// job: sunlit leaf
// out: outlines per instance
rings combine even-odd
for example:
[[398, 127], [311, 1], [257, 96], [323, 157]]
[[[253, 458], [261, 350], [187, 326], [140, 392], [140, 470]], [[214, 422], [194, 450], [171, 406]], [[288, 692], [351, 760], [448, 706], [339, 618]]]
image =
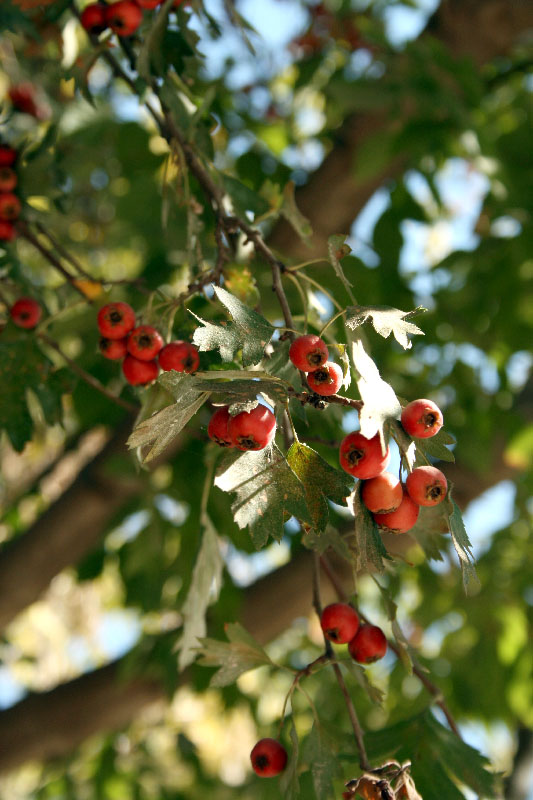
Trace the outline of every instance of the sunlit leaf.
[[388, 306], [373, 306], [369, 307], [357, 306], [352, 306], [347, 309], [346, 325], [353, 330], [370, 319], [377, 333], [386, 338], [392, 333], [397, 342], [405, 349], [411, 348], [412, 344], [408, 337], [412, 335], [424, 335], [423, 331], [410, 321], [409, 318], [426, 310], [422, 307], [406, 312]]

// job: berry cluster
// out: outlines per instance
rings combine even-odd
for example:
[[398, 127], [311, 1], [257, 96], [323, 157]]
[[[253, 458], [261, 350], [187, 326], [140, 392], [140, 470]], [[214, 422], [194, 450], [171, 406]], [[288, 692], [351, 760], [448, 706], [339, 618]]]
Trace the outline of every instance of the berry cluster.
[[[164, 0], [117, 0], [119, 1], [110, 5], [104, 2], [98, 2], [88, 5], [80, 16], [81, 24], [89, 34], [98, 35], [108, 28], [121, 37], [131, 36], [139, 27], [143, 18], [143, 9], [152, 9], [161, 4]], [[180, 6], [183, 0], [175, 0], [174, 7]]]
[[[445, 498], [447, 490], [447, 482], [443, 472], [432, 466], [417, 467], [408, 475], [404, 486], [392, 474], [385, 471], [390, 459], [389, 447], [383, 454], [378, 434], [369, 440], [359, 432], [352, 432], [341, 441], [339, 456], [341, 466], [347, 472], [363, 481], [361, 496], [364, 504], [372, 513], [376, 524], [394, 533], [404, 533], [411, 529], [417, 521], [420, 506], [435, 506]], [[419, 399], [408, 404], [402, 411], [401, 420], [403, 428], [409, 435], [424, 438], [434, 436], [443, 425], [443, 417], [439, 408], [431, 400]]]
[[307, 381], [310, 388], [316, 393], [323, 396], [330, 396], [336, 394], [342, 383], [343, 378], [342, 369], [335, 363], [328, 360], [329, 352], [325, 342], [318, 336], [311, 333], [297, 337], [292, 343], [289, 352], [289, 357], [296, 368], [307, 373]]
[[136, 325], [135, 311], [128, 303], [117, 302], [104, 305], [98, 313], [97, 324], [102, 337], [99, 344], [100, 353], [110, 360], [123, 360], [122, 369], [125, 379], [132, 385], [145, 385], [156, 379], [160, 370], [192, 373], [196, 371], [199, 365], [199, 357], [197, 349], [194, 345], [184, 341], [175, 341], [165, 345], [160, 333], [150, 325]]
[[7, 145], [0, 144], [0, 241], [12, 241], [16, 235], [16, 231], [14, 223], [19, 216], [21, 211], [21, 201], [14, 192], [18, 182], [18, 178], [14, 166], [18, 155], [15, 149]]
[[275, 415], [263, 405], [260, 404], [250, 411], [244, 411], [234, 415], [230, 415], [228, 406], [219, 407], [212, 416], [208, 426], [208, 436], [221, 447], [235, 447], [240, 450], [262, 450], [273, 440], [276, 429]]
[[356, 611], [348, 604], [339, 602], [327, 606], [323, 611], [321, 617], [321, 625], [325, 638], [337, 644], [348, 644], [348, 649], [352, 658], [359, 663], [368, 664], [380, 659], [385, 655], [387, 648], [387, 641], [383, 632], [379, 627], [367, 623], [360, 625], [359, 617]]

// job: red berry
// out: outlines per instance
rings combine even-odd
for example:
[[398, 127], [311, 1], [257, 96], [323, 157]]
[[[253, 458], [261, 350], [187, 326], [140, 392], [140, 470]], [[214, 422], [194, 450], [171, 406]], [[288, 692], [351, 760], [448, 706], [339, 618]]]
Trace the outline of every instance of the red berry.
[[9, 97], [14, 108], [19, 111], [38, 118], [42, 118], [42, 111], [36, 101], [35, 88], [31, 83], [26, 82], [11, 87], [8, 92]]
[[265, 777], [272, 777], [281, 773], [285, 768], [287, 761], [287, 753], [285, 749], [277, 740], [270, 738], [264, 738], [257, 742], [251, 752], [250, 756], [253, 769], [258, 776]]
[[374, 519], [377, 525], [388, 530], [388, 532], [395, 533], [404, 533], [411, 529], [415, 524], [418, 518], [419, 512], [419, 507], [411, 498], [404, 487], [402, 501], [395, 511], [388, 513], [374, 514]]
[[382, 630], [377, 626], [366, 624], [362, 624], [354, 638], [349, 642], [348, 649], [353, 659], [360, 663], [368, 664], [383, 658], [387, 649], [387, 640]]
[[378, 434], [368, 440], [361, 432], [352, 432], [343, 439], [340, 446], [339, 458], [341, 466], [344, 470], [355, 477], [365, 480], [373, 478], [382, 473], [386, 468], [390, 459], [390, 450], [388, 446], [384, 456], [382, 453], [380, 440]]
[[159, 353], [159, 366], [165, 371], [175, 370], [179, 372], [192, 373], [197, 370], [200, 362], [198, 351], [195, 345], [184, 341], [177, 341], [170, 343], [163, 347]]
[[101, 337], [99, 344], [99, 348], [102, 355], [106, 358], [112, 360], [119, 360], [123, 358], [127, 355], [127, 338], [119, 339], [112, 339]]
[[97, 35], [104, 31], [107, 27], [106, 14], [107, 7], [103, 4], [99, 3], [93, 3], [85, 8], [80, 17], [81, 24], [88, 33]]
[[231, 419], [227, 405], [217, 409], [211, 417], [207, 430], [209, 438], [216, 442], [219, 446], [226, 447], [232, 447], [232, 443], [228, 430], [228, 424]]
[[145, 9], [152, 9], [161, 4], [162, 0], [136, 0], [137, 4], [141, 7]]
[[324, 342], [319, 336], [313, 334], [301, 335], [293, 341], [289, 350], [289, 357], [296, 368], [306, 372], [314, 371], [323, 365], [327, 360], [329, 356], [328, 348]]
[[141, 325], [136, 328], [129, 334], [127, 347], [128, 352], [136, 358], [143, 361], [148, 361], [154, 359], [163, 346], [163, 339], [157, 330], [151, 326], [145, 325]]
[[328, 396], [336, 394], [342, 383], [343, 375], [341, 367], [335, 363], [327, 361], [323, 366], [307, 374], [307, 380], [310, 388], [315, 392], [323, 396]]
[[276, 427], [276, 420], [273, 414], [265, 405], [260, 404], [249, 412], [245, 411], [230, 418], [228, 425], [228, 431], [232, 444], [240, 450], [260, 450], [267, 446], [274, 438]]
[[13, 221], [19, 216], [21, 209], [21, 203], [18, 197], [14, 194], [10, 192], [0, 194], [0, 220]]
[[402, 410], [401, 419], [402, 426], [409, 435], [420, 438], [428, 438], [433, 436], [439, 431], [443, 424], [443, 417], [442, 413], [436, 404], [430, 400], [426, 399], [419, 399], [410, 403]]
[[42, 309], [38, 302], [32, 298], [28, 297], [22, 297], [14, 303], [9, 312], [14, 324], [21, 328], [30, 329], [34, 328], [38, 323], [42, 314]]
[[129, 304], [121, 302], [107, 304], [100, 309], [98, 313], [97, 322], [99, 330], [103, 337], [111, 339], [120, 339], [125, 337], [135, 326], [135, 313]]
[[388, 472], [384, 472], [374, 478], [363, 482], [361, 495], [363, 503], [371, 512], [378, 513], [389, 513], [397, 509], [401, 503], [403, 496], [402, 486], [399, 480], [395, 476]]
[[15, 171], [9, 167], [2, 167], [0, 170], [0, 192], [10, 192], [16, 187], [18, 179]]
[[13, 148], [6, 145], [0, 145], [0, 167], [8, 166], [12, 166], [15, 161], [17, 157], [17, 151]]
[[443, 473], [438, 469], [432, 466], [423, 466], [415, 469], [408, 476], [406, 482], [406, 488], [412, 500], [420, 506], [435, 506], [444, 500], [447, 492], [447, 480]]
[[11, 222], [0, 220], [0, 241], [12, 241], [16, 236], [16, 230], [14, 226]]
[[156, 359], [149, 361], [142, 361], [129, 354], [124, 359], [122, 365], [122, 369], [125, 379], [132, 385], [143, 385], [149, 383], [157, 378], [159, 371]]
[[338, 644], [343, 644], [349, 642], [355, 635], [359, 627], [359, 617], [355, 610], [349, 605], [345, 603], [335, 603], [327, 606], [323, 611], [321, 617], [321, 626], [326, 638]]
[[119, 36], [126, 37], [134, 33], [142, 22], [142, 10], [134, 0], [121, 0], [106, 8], [105, 19], [108, 27]]

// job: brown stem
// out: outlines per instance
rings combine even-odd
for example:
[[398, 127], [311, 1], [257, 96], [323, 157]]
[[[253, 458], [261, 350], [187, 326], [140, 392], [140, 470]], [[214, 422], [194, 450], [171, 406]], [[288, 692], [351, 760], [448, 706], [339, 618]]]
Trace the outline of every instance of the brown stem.
[[17, 226], [21, 236], [32, 244], [43, 256], [73, 287], [84, 299], [87, 303], [92, 304], [92, 300], [86, 296], [84, 292], [77, 286], [75, 277], [69, 272], [65, 268], [54, 254], [45, 247], [31, 231], [25, 222], [19, 220]]
[[46, 236], [50, 243], [65, 260], [69, 261], [80, 274], [89, 280], [99, 283], [101, 281], [96, 281], [90, 274], [86, 272], [79, 262], [49, 231], [42, 223], [36, 222], [35, 224], [40, 233]]
[[75, 373], [77, 373], [85, 382], [115, 403], [131, 413], [138, 413], [139, 407], [134, 405], [110, 392], [98, 379], [88, 373], [73, 360], [63, 352], [58, 343], [43, 333], [38, 333], [39, 338], [59, 354]]
[[[441, 691], [427, 676], [423, 670], [415, 663], [413, 663], [413, 672], [417, 677], [435, 701], [444, 714], [450, 728], [458, 738], [462, 739], [459, 729], [449, 709]], [[337, 578], [326, 557], [321, 555], [320, 561], [325, 573], [330, 581], [337, 594], [340, 601], [345, 603], [347, 596]], [[400, 659], [400, 652], [396, 643], [389, 639], [388, 646], [395, 654]], [[358, 614], [363, 622], [369, 623], [368, 619], [358, 608]]]

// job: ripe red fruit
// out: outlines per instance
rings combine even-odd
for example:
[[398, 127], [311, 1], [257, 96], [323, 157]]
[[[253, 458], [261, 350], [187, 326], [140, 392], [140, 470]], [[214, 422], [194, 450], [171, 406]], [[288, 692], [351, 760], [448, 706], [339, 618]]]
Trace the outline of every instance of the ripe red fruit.
[[404, 487], [402, 501], [396, 510], [390, 513], [373, 514], [376, 525], [387, 529], [390, 533], [404, 533], [411, 529], [415, 524], [418, 518], [419, 512], [419, 507], [411, 498]]
[[37, 325], [42, 315], [42, 310], [38, 302], [32, 298], [28, 297], [22, 297], [17, 300], [10, 309], [10, 315], [15, 325], [22, 328], [31, 329]]
[[120, 339], [125, 337], [135, 326], [135, 312], [129, 304], [122, 302], [108, 303], [100, 309], [98, 313], [97, 322], [99, 330], [103, 337], [110, 339]]
[[384, 456], [382, 453], [380, 440], [378, 434], [368, 440], [361, 432], [352, 432], [343, 439], [340, 446], [339, 457], [341, 467], [347, 472], [355, 477], [365, 480], [373, 478], [382, 473], [386, 468], [390, 459], [390, 450], [388, 446]]
[[0, 194], [0, 219], [10, 221], [17, 219], [21, 210], [21, 203], [18, 197], [14, 194], [10, 192]]
[[357, 612], [349, 605], [345, 603], [333, 603], [324, 608], [321, 617], [321, 626], [326, 638], [338, 644], [343, 644], [349, 642], [355, 635], [359, 627], [359, 618]]
[[157, 330], [151, 326], [145, 325], [141, 325], [136, 328], [129, 334], [127, 347], [128, 352], [136, 358], [143, 361], [148, 361], [154, 359], [163, 346], [163, 339]]
[[420, 438], [428, 438], [433, 436], [439, 431], [443, 424], [443, 417], [442, 413], [436, 404], [430, 400], [426, 399], [418, 399], [410, 403], [402, 410], [401, 419], [402, 426], [409, 435]]
[[163, 347], [159, 353], [159, 364], [161, 368], [166, 371], [173, 370], [180, 372], [192, 373], [197, 370], [200, 362], [199, 354], [195, 345], [184, 341], [178, 341], [170, 343]]
[[443, 473], [438, 469], [432, 466], [423, 466], [415, 469], [409, 475], [406, 480], [406, 488], [412, 500], [420, 506], [435, 506], [444, 500], [447, 492], [447, 480]]
[[97, 35], [104, 31], [107, 27], [106, 14], [107, 7], [103, 4], [99, 3], [95, 3], [86, 7], [80, 16], [80, 21], [85, 30], [89, 33]]
[[101, 337], [99, 344], [99, 348], [102, 355], [106, 358], [112, 360], [119, 360], [123, 358], [127, 355], [127, 338], [119, 339], [112, 339]]
[[6, 145], [0, 145], [0, 167], [8, 166], [12, 166], [15, 161], [17, 157], [17, 151], [13, 148]]
[[250, 757], [253, 770], [261, 777], [272, 777], [281, 773], [285, 768], [287, 761], [287, 753], [285, 749], [277, 740], [270, 738], [264, 738], [257, 742], [251, 752]]
[[157, 378], [159, 371], [156, 359], [149, 361], [142, 361], [129, 354], [124, 359], [122, 365], [122, 369], [125, 379], [132, 385], [143, 385], [149, 383]]
[[368, 664], [383, 658], [387, 649], [387, 640], [382, 630], [377, 626], [366, 624], [362, 624], [354, 638], [349, 642], [348, 649], [353, 659], [359, 663]]
[[228, 423], [228, 431], [232, 445], [241, 450], [260, 450], [267, 446], [274, 438], [276, 427], [276, 421], [273, 413], [263, 405], [260, 404], [249, 412], [245, 411], [231, 417]]
[[336, 394], [342, 383], [343, 375], [341, 367], [335, 363], [327, 361], [323, 366], [307, 374], [307, 380], [310, 388], [315, 392], [323, 396], [328, 396]]
[[18, 179], [15, 171], [9, 167], [2, 167], [0, 170], [0, 192], [10, 192], [14, 189], [17, 184]]
[[369, 480], [363, 482], [361, 495], [363, 503], [372, 513], [389, 513], [397, 509], [401, 503], [403, 496], [402, 486], [399, 480], [395, 476], [388, 472], [383, 473]]
[[156, 7], [161, 4], [162, 0], [136, 0], [137, 4], [141, 7], [145, 9], [152, 9]]
[[108, 26], [119, 36], [125, 37], [133, 34], [142, 22], [142, 10], [134, 0], [121, 0], [106, 8], [105, 19]]
[[289, 357], [296, 368], [306, 372], [314, 371], [323, 365], [327, 360], [329, 356], [328, 348], [324, 342], [318, 335], [308, 334], [297, 337], [292, 343], [289, 350]]
[[35, 87], [30, 82], [25, 82], [11, 87], [8, 92], [9, 98], [14, 108], [19, 111], [28, 114], [37, 118], [42, 118], [43, 114], [42, 110], [36, 101]]
[[0, 220], [0, 241], [12, 241], [16, 236], [16, 230], [14, 226], [11, 222]]
[[231, 419], [227, 405], [217, 409], [211, 417], [207, 430], [209, 438], [216, 442], [219, 446], [226, 447], [233, 447], [228, 430], [228, 424]]

